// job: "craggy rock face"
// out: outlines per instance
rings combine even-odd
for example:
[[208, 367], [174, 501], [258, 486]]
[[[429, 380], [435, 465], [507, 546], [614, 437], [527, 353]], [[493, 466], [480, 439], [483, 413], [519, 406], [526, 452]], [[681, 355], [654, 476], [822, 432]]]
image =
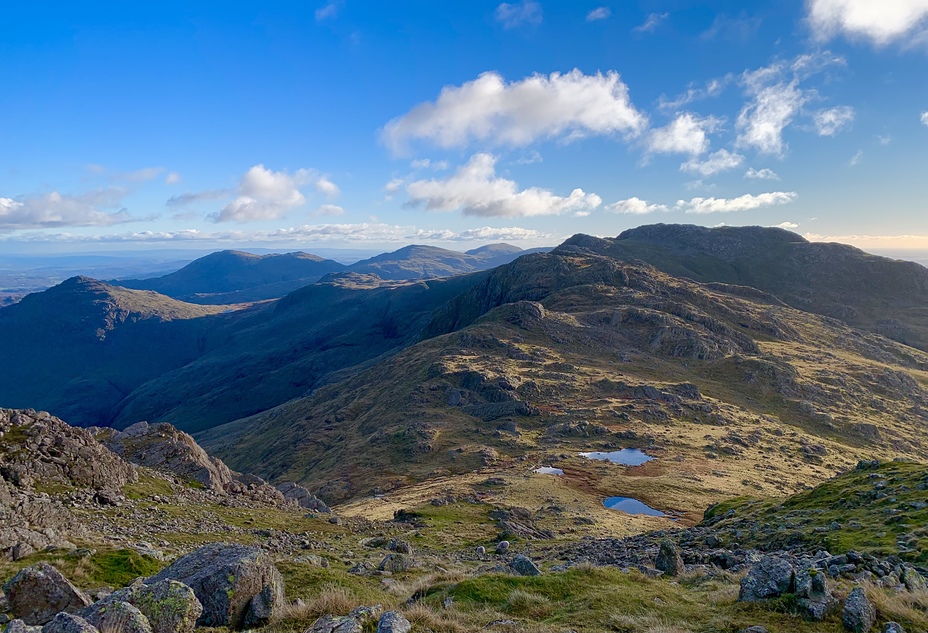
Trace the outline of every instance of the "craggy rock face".
[[[203, 607], [203, 612], [197, 622], [198, 626], [228, 626], [240, 629], [244, 624], [250, 608], [252, 614], [250, 626], [266, 623], [255, 621], [259, 614], [267, 614], [268, 619], [282, 608], [285, 600], [283, 579], [267, 554], [257, 549], [240, 545], [223, 543], [214, 543], [202, 547], [181, 558], [148, 580], [149, 585], [165, 580], [175, 580], [187, 585], [193, 590]], [[251, 605], [256, 597], [260, 604]]]
[[92, 604], [88, 596], [69, 582], [55, 567], [43, 562], [22, 570], [2, 586], [15, 617], [30, 625], [42, 625], [48, 623], [60, 612], [73, 613]]
[[155, 469], [173, 473], [183, 478], [195, 481], [209, 489], [220, 492], [224, 491], [233, 480], [233, 475], [226, 465], [219, 460], [211, 457], [197, 444], [191, 436], [166, 423], [152, 424], [145, 422], [139, 422], [121, 431], [100, 429], [99, 440], [111, 450], [130, 462]]
[[138, 480], [137, 468], [121, 459], [95, 440], [91, 433], [85, 429], [74, 427], [47, 413], [41, 412], [0, 409], [0, 429], [3, 433], [3, 440], [0, 444], [0, 460], [3, 478], [20, 487], [29, 487], [32, 482], [54, 483], [99, 489], [116, 489]]

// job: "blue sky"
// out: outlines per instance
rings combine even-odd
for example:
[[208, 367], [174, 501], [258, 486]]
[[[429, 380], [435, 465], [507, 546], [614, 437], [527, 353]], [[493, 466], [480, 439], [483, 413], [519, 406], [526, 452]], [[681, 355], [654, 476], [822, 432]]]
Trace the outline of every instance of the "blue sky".
[[4, 85], [0, 105], [0, 249], [10, 252], [253, 246], [282, 249], [324, 247], [379, 248], [414, 242], [464, 249], [498, 240], [528, 246], [554, 244], [577, 232], [612, 236], [629, 227], [655, 222], [783, 226], [812, 238], [844, 241], [871, 250], [928, 249], [928, 0], [787, 0], [754, 3], [669, 1], [374, 2], [59, 2], [8, 3], [1, 9], [0, 72]]

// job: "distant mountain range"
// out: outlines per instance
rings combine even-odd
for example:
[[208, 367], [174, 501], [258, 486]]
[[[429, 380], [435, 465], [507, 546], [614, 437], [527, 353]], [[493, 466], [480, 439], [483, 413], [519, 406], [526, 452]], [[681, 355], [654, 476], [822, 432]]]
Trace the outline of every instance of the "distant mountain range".
[[317, 282], [329, 273], [344, 272], [375, 274], [385, 280], [407, 280], [446, 277], [488, 269], [511, 261], [521, 255], [550, 249], [525, 250], [508, 244], [493, 244], [462, 253], [431, 246], [413, 245], [348, 265], [300, 252], [281, 254], [256, 255], [239, 251], [220, 251], [196, 260], [177, 271], [160, 277], [146, 279], [112, 280], [112, 284], [139, 290], [152, 290], [177, 299], [200, 304], [231, 304], [279, 298], [299, 288]]

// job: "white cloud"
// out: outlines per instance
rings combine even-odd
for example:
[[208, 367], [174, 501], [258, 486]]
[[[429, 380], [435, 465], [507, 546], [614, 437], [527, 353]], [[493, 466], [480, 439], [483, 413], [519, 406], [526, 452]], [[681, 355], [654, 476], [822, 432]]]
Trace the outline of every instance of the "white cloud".
[[[738, 135], [736, 146], [743, 148], [754, 148], [762, 153], [782, 156], [787, 148], [782, 133], [802, 111], [805, 104], [819, 97], [814, 89], [805, 90], [801, 86], [801, 82], [834, 66], [845, 66], [846, 60], [828, 51], [821, 51], [816, 53], [801, 55], [789, 62], [779, 61], [765, 67], [743, 73], [741, 83], [749, 100], [739, 113], [736, 124]], [[829, 129], [828, 116], [847, 116], [848, 111], [854, 113], [852, 109], [841, 106], [830, 111], [823, 121], [825, 131]], [[831, 123], [841, 122], [837, 119]]]
[[439, 161], [433, 161], [429, 159], [418, 159], [412, 161], [410, 165], [414, 169], [420, 170], [423, 169], [431, 169], [437, 171], [442, 171], [447, 170], [449, 166], [447, 162], [443, 160]]
[[566, 197], [558, 196], [545, 189], [531, 188], [519, 191], [516, 182], [496, 176], [495, 171], [496, 158], [490, 154], [478, 153], [446, 180], [420, 180], [408, 184], [407, 189], [411, 205], [423, 205], [427, 210], [444, 211], [462, 210], [463, 214], [489, 217], [500, 216], [504, 217], [554, 215], [594, 209], [601, 204], [601, 197], [586, 193], [581, 189], [575, 189]]
[[757, 195], [746, 194], [736, 198], [694, 198], [688, 201], [680, 200], [676, 203], [675, 208], [689, 214], [702, 214], [736, 212], [758, 209], [758, 208], [788, 204], [794, 202], [799, 195], [794, 192], [771, 192]]
[[392, 178], [384, 187], [384, 189], [387, 194], [393, 194], [397, 192], [402, 188], [405, 183], [404, 179], [398, 178]]
[[315, 18], [317, 22], [320, 22], [328, 19], [332, 19], [336, 18], [342, 5], [342, 1], [336, 0], [326, 4], [315, 11]]
[[177, 172], [169, 172], [165, 178], [165, 183], [170, 185], [179, 183], [181, 180], [181, 175]]
[[768, 168], [764, 168], [757, 170], [753, 168], [749, 168], [744, 177], [748, 179], [761, 180], [780, 180], [779, 174]]
[[344, 208], [340, 206], [332, 204], [324, 204], [319, 207], [316, 211], [314, 215], [337, 216], [344, 214]]
[[753, 101], [745, 106], [738, 115], [737, 124], [739, 134], [737, 142], [740, 147], [753, 147], [763, 153], [781, 155], [784, 151], [783, 130], [790, 124], [807, 99], [799, 87], [798, 81], [782, 82], [762, 88], [755, 93]]
[[928, 126], [928, 111], [922, 113], [920, 119], [922, 124]]
[[146, 231], [115, 234], [92, 235], [38, 231], [16, 236], [0, 237], [0, 242], [7, 241], [34, 243], [130, 243], [189, 242], [228, 243], [240, 245], [249, 243], [312, 244], [367, 244], [423, 242], [536, 241], [548, 239], [551, 235], [534, 230], [517, 227], [481, 227], [457, 231], [442, 229], [426, 229], [373, 222], [353, 224], [328, 224], [306, 225], [267, 231], [228, 230], [224, 231], [202, 231], [195, 229], [185, 229], [173, 231]]
[[694, 157], [681, 165], [681, 170], [685, 172], [697, 173], [705, 177], [709, 177], [719, 173], [739, 167], [743, 163], [744, 157], [739, 154], [731, 152], [725, 149], [722, 149], [709, 155], [706, 159], [701, 161]]
[[646, 140], [647, 150], [653, 153], [677, 153], [695, 155], [701, 154], [707, 150], [709, 146], [708, 134], [719, 128], [720, 121], [713, 117], [700, 118], [692, 113], [686, 112], [677, 116], [671, 123], [664, 127], [655, 129], [650, 132]]
[[928, 17], [928, 0], [808, 0], [808, 20], [816, 36], [821, 39], [827, 39], [841, 33], [852, 38], [867, 38], [878, 47], [909, 36], [918, 37], [919, 31], [923, 33]]
[[13, 230], [77, 226], [83, 227], [96, 226], [108, 226], [145, 219], [131, 216], [125, 208], [121, 208], [123, 199], [127, 191], [121, 188], [108, 188], [75, 195], [61, 193], [56, 191], [14, 198], [0, 197], [0, 232]]
[[636, 32], [641, 32], [643, 33], [652, 32], [669, 17], [669, 13], [651, 13], [646, 19], [644, 23], [632, 29]]
[[[892, 136], [888, 135], [877, 135], [877, 139], [881, 146], [888, 146], [893, 140]], [[926, 125], [928, 125], [928, 116], [925, 116]]]
[[326, 176], [323, 176], [318, 178], [314, 184], [317, 191], [331, 198], [339, 196], [341, 192], [340, 188]]
[[214, 222], [246, 222], [277, 219], [283, 217], [288, 210], [304, 205], [306, 200], [299, 188], [308, 184], [311, 179], [311, 172], [302, 169], [292, 174], [282, 171], [273, 172], [260, 164], [252, 167], [241, 177], [236, 198], [224, 206], [218, 213], [211, 216]]
[[819, 110], [813, 114], [813, 120], [816, 128], [820, 136], [833, 136], [842, 128], [850, 124], [855, 119], [855, 112], [853, 108], [848, 106], [839, 106], [834, 108]]
[[692, 102], [720, 95], [726, 87], [733, 80], [733, 76], [730, 74], [723, 77], [710, 80], [706, 83], [704, 87], [695, 87], [691, 85], [686, 91], [675, 98], [671, 100], [662, 95], [659, 99], [658, 104], [658, 109], [665, 112], [678, 110], [682, 107]]
[[568, 73], [536, 74], [519, 81], [507, 83], [497, 72], [487, 72], [460, 86], [445, 86], [435, 102], [422, 103], [404, 115], [389, 122], [383, 132], [383, 141], [395, 152], [402, 152], [410, 140], [418, 139], [425, 140], [444, 148], [463, 147], [476, 140], [498, 145], [524, 146], [540, 139], [559, 138], [567, 141], [591, 135], [611, 135], [619, 133], [635, 137], [647, 127], [647, 119], [631, 103], [627, 86], [622, 82], [618, 73], [587, 75], [576, 69]]
[[166, 201], [166, 206], [173, 208], [178, 208], [190, 205], [195, 203], [226, 198], [231, 194], [230, 190], [223, 189], [221, 190], [210, 190], [192, 193], [186, 193], [173, 196]]
[[587, 14], [586, 19], [589, 22], [607, 19], [613, 14], [610, 8], [603, 6], [592, 10]]
[[516, 160], [516, 164], [523, 165], [527, 165], [539, 163], [543, 162], [543, 157], [537, 150], [533, 150], [528, 156], [523, 156]]
[[812, 242], [835, 242], [847, 244], [865, 249], [910, 250], [923, 250], [928, 249], [928, 235], [903, 234], [899, 235], [827, 235], [807, 233], [802, 236]]
[[791, 230], [799, 227], [799, 224], [787, 221], [778, 224], [773, 226], [773, 228], [780, 228], [786, 230]]
[[849, 167], [855, 167], [861, 163], [864, 155], [864, 151], [860, 148], [849, 161], [848, 164]]
[[667, 205], [657, 204], [652, 204], [635, 196], [627, 199], [615, 202], [604, 207], [606, 211], [614, 213], [641, 215], [657, 212], [663, 212], [668, 210]]
[[737, 42], [745, 42], [755, 35], [761, 26], [762, 20], [758, 17], [749, 17], [743, 13], [737, 17], [731, 17], [725, 14], [718, 14], [714, 20], [712, 26], [700, 35], [703, 40], [719, 39]]
[[522, 0], [522, 2], [510, 4], [511, 3], [503, 3], [498, 6], [495, 12], [495, 18], [504, 28], [509, 29], [524, 25], [537, 25], [541, 23], [543, 19], [543, 13], [541, 5], [537, 2], [529, 0]]

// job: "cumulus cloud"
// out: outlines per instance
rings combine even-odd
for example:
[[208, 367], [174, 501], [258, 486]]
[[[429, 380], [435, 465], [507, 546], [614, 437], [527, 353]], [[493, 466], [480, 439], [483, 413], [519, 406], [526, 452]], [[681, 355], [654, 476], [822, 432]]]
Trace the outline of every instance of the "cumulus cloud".
[[669, 17], [669, 13], [652, 13], [646, 18], [645, 22], [633, 29], [635, 32], [646, 33], [653, 32]]
[[543, 20], [543, 13], [541, 5], [537, 2], [529, 0], [523, 0], [522, 2], [514, 3], [503, 3], [498, 6], [495, 12], [495, 18], [504, 28], [509, 29], [524, 25], [539, 25]]
[[839, 106], [834, 108], [819, 110], [813, 114], [813, 120], [816, 128], [820, 136], [834, 136], [839, 130], [848, 125], [855, 119], [855, 112], [853, 108], [848, 106]]
[[211, 216], [214, 222], [248, 222], [282, 218], [288, 210], [304, 205], [306, 200], [299, 187], [309, 184], [311, 177], [311, 172], [302, 169], [292, 174], [282, 171], [273, 171], [260, 164], [252, 167], [241, 177], [236, 198], [224, 206], [218, 213]]
[[606, 211], [614, 213], [637, 215], [642, 215], [657, 212], [668, 211], [668, 206], [660, 204], [652, 204], [637, 197], [632, 197], [627, 199], [615, 202], [604, 207]]
[[515, 241], [537, 241], [547, 239], [552, 236], [535, 230], [516, 227], [505, 227], [501, 228], [483, 227], [454, 231], [443, 229], [428, 229], [373, 222], [352, 224], [325, 224], [305, 225], [266, 231], [227, 230], [223, 231], [202, 231], [195, 229], [185, 229], [173, 231], [147, 231], [94, 235], [67, 233], [33, 232], [13, 237], [0, 237], [0, 241], [13, 241], [36, 243], [152, 243], [187, 242], [225, 243], [238, 244], [257, 243], [301, 245], [312, 244], [361, 244], [406, 243], [413, 241], [444, 242]]
[[314, 185], [317, 191], [329, 197], [335, 197], [339, 196], [341, 192], [339, 187], [326, 176], [322, 176], [317, 179]]
[[779, 174], [768, 168], [764, 168], [757, 170], [753, 168], [749, 168], [744, 177], [748, 179], [761, 180], [780, 180]]
[[437, 171], [442, 171], [447, 170], [449, 166], [447, 162], [443, 160], [439, 161], [433, 161], [430, 159], [419, 159], [411, 161], [411, 167], [418, 170], [425, 169], [431, 169]]
[[146, 219], [133, 217], [122, 205], [122, 200], [127, 192], [120, 188], [108, 188], [75, 195], [55, 192], [25, 196], [14, 198], [0, 197], [0, 231], [62, 227], [78, 227], [107, 226]]
[[321, 205], [316, 211], [314, 215], [335, 216], [344, 215], [344, 208], [338, 205], [330, 204]]
[[496, 158], [490, 154], [478, 153], [448, 178], [443, 180], [421, 180], [410, 183], [406, 189], [413, 206], [424, 206], [427, 210], [442, 211], [460, 210], [465, 215], [492, 217], [497, 216], [505, 217], [555, 215], [593, 210], [601, 204], [601, 197], [576, 188], [566, 197], [561, 197], [547, 190], [533, 187], [520, 191], [514, 181], [499, 177], [495, 173]]
[[703, 214], [737, 212], [757, 209], [765, 207], [782, 205], [794, 202], [799, 195], [794, 192], [771, 192], [757, 195], [747, 194], [734, 198], [694, 198], [688, 201], [680, 200], [676, 203], [675, 208], [689, 214]]
[[920, 119], [922, 124], [928, 126], [928, 111], [922, 113]]
[[389, 122], [383, 130], [383, 141], [396, 153], [402, 152], [411, 140], [424, 140], [444, 148], [463, 147], [474, 141], [511, 146], [524, 146], [541, 139], [571, 140], [592, 135], [613, 135], [618, 133], [635, 137], [647, 127], [647, 118], [631, 104], [627, 85], [622, 82], [618, 73], [587, 75], [576, 69], [568, 73], [536, 74], [519, 81], [507, 82], [496, 72], [486, 72], [474, 80], [461, 85], [444, 87], [436, 101], [419, 104], [407, 113]]
[[928, 18], [928, 0], [807, 0], [808, 20], [815, 35], [821, 39], [826, 39], [842, 34], [855, 39], [866, 39], [878, 46], [883, 46], [895, 41], [916, 37], [924, 32]]
[[[753, 148], [765, 154], [782, 155], [786, 149], [783, 132], [801, 112], [803, 107], [818, 96], [814, 90], [806, 90], [801, 87], [801, 82], [833, 66], [842, 66], [846, 63], [844, 59], [828, 51], [798, 56], [790, 62], [780, 61], [753, 71], [746, 71], [740, 79], [749, 100], [739, 113], [736, 123], [738, 134], [736, 145], [742, 148]], [[827, 130], [836, 125], [835, 130], [848, 122], [846, 118], [849, 112], [853, 118], [853, 110], [842, 106], [824, 111], [821, 130]]]
[[677, 116], [671, 123], [664, 127], [652, 130], [648, 135], [646, 142], [648, 151], [654, 153], [677, 153], [695, 155], [703, 154], [709, 147], [708, 134], [719, 128], [720, 121], [713, 117], [700, 117], [692, 113], [686, 112]]
[[742, 155], [731, 152], [725, 149], [722, 149], [711, 154], [704, 160], [700, 160], [696, 158], [691, 159], [681, 165], [681, 170], [685, 172], [697, 173], [705, 177], [709, 177], [719, 173], [739, 167], [743, 162], [744, 158]]
[[589, 22], [603, 20], [608, 18], [613, 14], [610, 8], [603, 6], [592, 10], [587, 14], [586, 19]]
[[780, 228], [786, 230], [791, 230], [799, 227], [800, 225], [792, 222], [786, 221], [779, 224], [773, 226], [773, 228]]

